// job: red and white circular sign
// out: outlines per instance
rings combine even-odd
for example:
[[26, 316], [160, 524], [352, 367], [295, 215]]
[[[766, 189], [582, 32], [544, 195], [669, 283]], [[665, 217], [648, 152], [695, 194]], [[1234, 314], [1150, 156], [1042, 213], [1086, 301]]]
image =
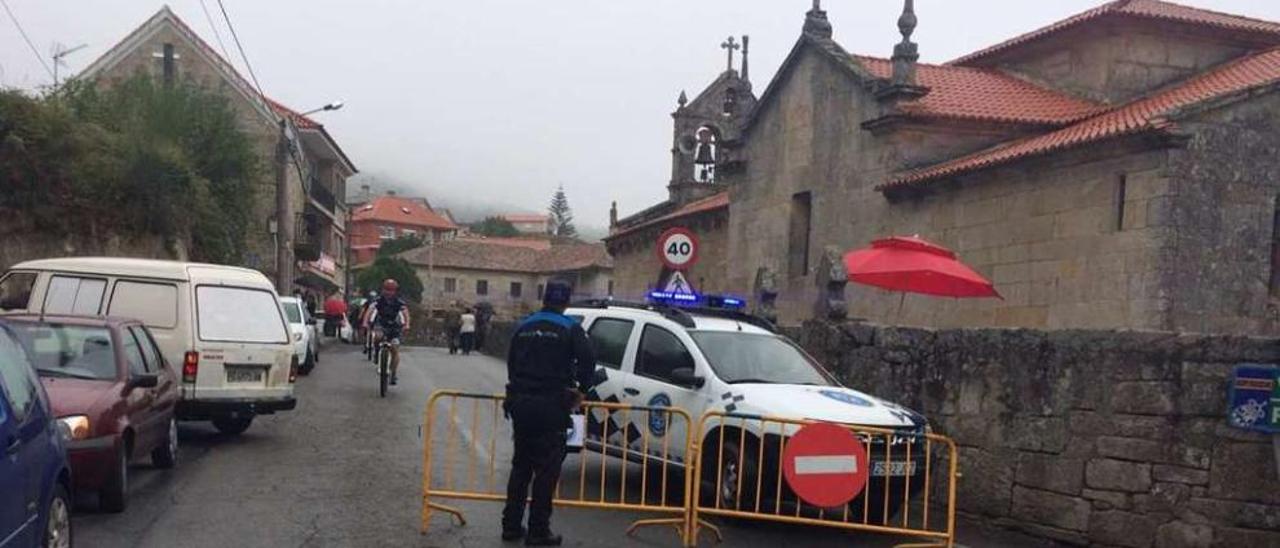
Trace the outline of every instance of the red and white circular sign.
[[676, 227], [663, 232], [659, 238], [657, 252], [660, 259], [669, 269], [682, 271], [689, 269], [697, 262], [699, 243], [695, 234], [686, 228]]
[[866, 450], [862, 442], [847, 428], [827, 423], [815, 423], [803, 427], [787, 441], [783, 455], [784, 474], [788, 484], [803, 501], [816, 507], [827, 508], [843, 506], [855, 498], [865, 486], [869, 477], [869, 464]]

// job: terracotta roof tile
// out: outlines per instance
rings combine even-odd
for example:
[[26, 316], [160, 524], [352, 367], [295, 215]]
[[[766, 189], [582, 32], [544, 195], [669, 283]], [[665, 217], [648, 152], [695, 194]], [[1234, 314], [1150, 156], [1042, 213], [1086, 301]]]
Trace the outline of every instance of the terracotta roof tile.
[[1044, 134], [1012, 141], [992, 148], [932, 166], [901, 174], [878, 188], [883, 189], [919, 183], [1002, 164], [1025, 158], [1124, 135], [1167, 128], [1170, 124], [1165, 118], [1181, 108], [1280, 81], [1280, 48], [1275, 48], [1236, 60], [1175, 86], [1115, 108], [1070, 126]]
[[412, 264], [425, 265], [430, 261], [437, 267], [524, 273], [552, 273], [595, 268], [613, 268], [613, 261], [603, 244], [574, 244], [555, 246], [542, 250], [469, 239], [455, 239], [437, 243], [432, 251], [425, 247], [406, 252], [400, 255]]
[[457, 226], [426, 207], [421, 201], [395, 196], [380, 196], [369, 203], [358, 207], [352, 214], [352, 222], [373, 221], [389, 222], [406, 225], [447, 230], [457, 230]]
[[729, 191], [725, 191], [687, 204], [666, 215], [632, 226], [625, 227], [605, 238], [606, 241], [611, 240], [642, 229], [687, 216], [700, 213], [729, 207]]
[[321, 125], [310, 118], [301, 114], [286, 106], [270, 98], [266, 98], [266, 101], [271, 108], [278, 116], [292, 120], [295, 126], [301, 129], [319, 129]]
[[551, 239], [541, 238], [496, 237], [476, 236], [463, 237], [458, 240], [497, 245], [503, 245], [528, 248], [538, 250], [549, 250], [552, 246]]
[[533, 214], [517, 213], [515, 214], [504, 214], [500, 217], [509, 222], [516, 223], [548, 222], [550, 218], [548, 214]]
[[960, 65], [969, 64], [1050, 35], [1105, 16], [1122, 15], [1202, 25], [1229, 30], [1276, 34], [1280, 39], [1280, 23], [1227, 14], [1158, 0], [1117, 0], [1089, 10], [1047, 26], [951, 61], [948, 65]]
[[[1100, 111], [1101, 105], [1038, 86], [993, 69], [921, 64], [917, 65], [918, 84], [930, 88], [930, 92], [920, 99], [901, 103], [900, 108], [906, 114], [1003, 122], [1063, 124], [1079, 120]], [[892, 62], [887, 59], [855, 55], [854, 59], [876, 77], [887, 79], [892, 77]]]

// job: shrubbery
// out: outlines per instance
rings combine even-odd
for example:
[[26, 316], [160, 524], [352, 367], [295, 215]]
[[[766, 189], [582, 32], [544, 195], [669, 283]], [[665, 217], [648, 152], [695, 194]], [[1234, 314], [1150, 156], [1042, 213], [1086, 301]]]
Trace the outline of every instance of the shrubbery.
[[105, 88], [75, 81], [45, 96], [35, 97], [15, 90], [0, 91], [0, 209], [17, 210], [31, 218], [39, 229], [91, 234], [158, 234], [172, 243], [183, 242], [194, 260], [239, 264], [252, 221], [256, 186], [271, 183], [249, 136], [239, 127], [235, 112], [224, 97], [188, 84], [163, 85], [141, 75]]

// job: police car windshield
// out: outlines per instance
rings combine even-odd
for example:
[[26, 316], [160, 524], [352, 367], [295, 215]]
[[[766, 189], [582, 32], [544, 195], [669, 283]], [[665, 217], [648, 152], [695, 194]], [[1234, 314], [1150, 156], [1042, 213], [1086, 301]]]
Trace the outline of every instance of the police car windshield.
[[690, 331], [691, 336], [709, 362], [718, 377], [728, 383], [805, 384], [809, 385], [830, 386], [834, 384], [819, 366], [790, 341], [773, 335], [718, 331]]

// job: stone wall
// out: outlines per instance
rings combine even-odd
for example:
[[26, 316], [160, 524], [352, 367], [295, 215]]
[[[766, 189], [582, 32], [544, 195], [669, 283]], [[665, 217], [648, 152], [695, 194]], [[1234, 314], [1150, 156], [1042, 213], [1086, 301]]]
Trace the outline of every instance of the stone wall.
[[1169, 323], [1173, 329], [1191, 331], [1280, 334], [1280, 312], [1277, 308], [1280, 286], [1271, 287], [1273, 241], [1277, 241], [1274, 224], [1280, 187], [1280, 117], [1280, 94], [1266, 89], [1267, 95], [1209, 111], [1179, 123], [1189, 138], [1185, 147], [1172, 151], [1168, 167], [1170, 216], [1176, 220], [1176, 245], [1162, 279], [1169, 301]]
[[0, 215], [0, 273], [17, 263], [30, 260], [59, 257], [84, 256], [106, 256], [186, 260], [186, 251], [179, 242], [167, 243], [162, 238], [154, 236], [123, 237], [116, 233], [58, 234], [48, 230], [37, 230], [20, 214], [11, 212], [7, 215]]
[[1114, 104], [1129, 100], [1157, 88], [1181, 80], [1246, 52], [1248, 47], [1227, 42], [1219, 36], [1213, 37], [1198, 35], [1179, 25], [1147, 21], [1140, 24], [1117, 22], [1101, 22], [1063, 33], [1012, 53], [997, 65], [1038, 83], [1076, 95]]
[[811, 322], [792, 333], [848, 385], [908, 405], [927, 415], [939, 432], [954, 438], [960, 447], [959, 510], [984, 521], [1073, 544], [1137, 547], [1222, 546], [1280, 546], [1280, 484], [1268, 437], [1228, 428], [1225, 417], [1228, 378], [1234, 365], [1241, 362], [1280, 363], [1280, 341], [1274, 339], [1187, 335], [1160, 332], [1046, 331], [990, 329], [934, 330]]

